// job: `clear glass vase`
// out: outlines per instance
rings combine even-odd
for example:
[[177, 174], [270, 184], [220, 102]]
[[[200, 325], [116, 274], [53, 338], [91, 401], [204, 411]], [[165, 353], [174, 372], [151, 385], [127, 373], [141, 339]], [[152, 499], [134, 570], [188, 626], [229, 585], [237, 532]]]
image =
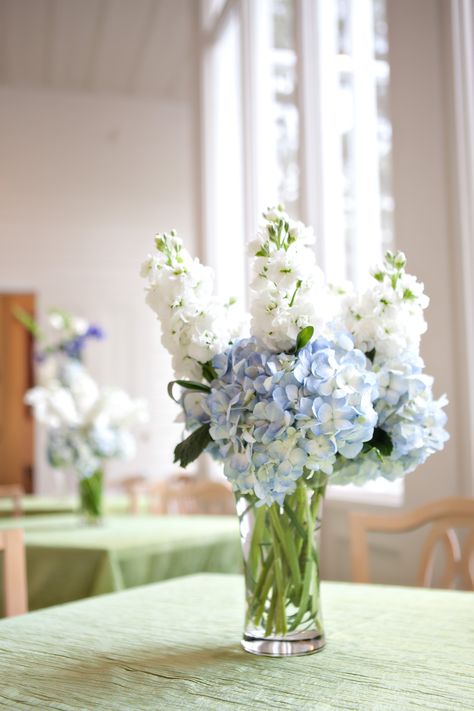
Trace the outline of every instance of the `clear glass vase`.
[[84, 523], [91, 525], [97, 525], [103, 522], [103, 494], [104, 474], [103, 469], [97, 469], [90, 477], [79, 477], [79, 484], [80, 510]]
[[322, 621], [319, 588], [320, 576], [319, 553], [319, 531], [323, 497], [325, 490], [325, 480], [317, 475], [310, 478], [301, 478], [294, 493], [285, 497], [284, 505], [258, 505], [258, 499], [252, 494], [236, 494], [237, 512], [239, 516], [244, 563], [246, 591], [246, 609], [245, 628], [242, 645], [245, 650], [258, 655], [283, 656], [311, 654], [322, 649], [325, 642]]

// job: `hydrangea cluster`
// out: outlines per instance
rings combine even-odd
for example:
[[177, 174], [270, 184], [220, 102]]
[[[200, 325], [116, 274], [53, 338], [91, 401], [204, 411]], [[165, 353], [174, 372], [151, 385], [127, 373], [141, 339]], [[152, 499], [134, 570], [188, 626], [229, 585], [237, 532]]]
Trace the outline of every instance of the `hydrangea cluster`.
[[133, 400], [123, 391], [117, 388], [100, 388], [79, 361], [67, 360], [60, 364], [55, 378], [50, 379], [45, 386], [39, 386], [32, 389], [26, 394], [26, 402], [33, 407], [35, 418], [48, 427], [48, 460], [53, 467], [72, 468], [82, 477], [91, 476], [99, 467], [102, 460], [112, 458], [131, 458], [135, 451], [135, 441], [131, 431], [134, 426], [147, 421], [147, 408], [144, 400]]
[[388, 456], [382, 456], [374, 449], [350, 461], [338, 460], [331, 482], [337, 484], [355, 483], [362, 484], [381, 476], [389, 480], [393, 480], [409, 473], [424, 462], [432, 454], [442, 449], [449, 436], [445, 429], [447, 417], [443, 409], [447, 404], [447, 397], [443, 396], [437, 400], [433, 399], [432, 390], [433, 378], [422, 373], [423, 364], [420, 358], [415, 357], [411, 360], [408, 356], [405, 361], [391, 361], [378, 368], [377, 377], [379, 394], [374, 404], [378, 415], [378, 427], [389, 436], [392, 448]]
[[249, 251], [252, 258], [251, 305], [251, 332], [271, 352], [280, 352], [290, 349], [294, 344], [300, 330], [311, 325], [320, 331], [324, 323], [324, 278], [321, 270], [316, 266], [314, 250], [312, 246], [315, 240], [312, 229], [291, 219], [280, 206], [264, 213], [264, 221], [255, 238], [249, 245]]
[[157, 236], [157, 255], [148, 258], [141, 272], [149, 281], [147, 300], [162, 321], [164, 344], [172, 354], [177, 377], [186, 376], [193, 381], [178, 380], [188, 436], [175, 449], [175, 458], [184, 466], [205, 450], [224, 463], [224, 472], [237, 492], [253, 492], [262, 503], [283, 502], [301, 477], [310, 480], [317, 473], [335, 483], [362, 483], [379, 476], [391, 479], [406, 474], [442, 448], [448, 436], [445, 430], [447, 398], [432, 399], [432, 379], [424, 374], [419, 352], [420, 336], [426, 329], [423, 311], [429, 303], [421, 284], [405, 271], [405, 255], [387, 252], [383, 265], [372, 272], [372, 285], [360, 293], [350, 288], [331, 293], [315, 263], [312, 231], [290, 219], [280, 206], [265, 213], [264, 222], [249, 250], [252, 256], [250, 303], [251, 319], [250, 338], [239, 321], [231, 317], [230, 307], [218, 303], [212, 295], [213, 273], [189, 256], [174, 233]]
[[332, 342], [321, 338], [309, 344], [294, 355], [263, 350], [256, 338], [239, 340], [225, 353], [214, 357], [213, 364], [217, 377], [211, 384], [210, 393], [186, 393], [182, 400], [188, 428], [193, 429], [208, 423], [213, 442], [209, 448], [216, 458], [224, 461], [224, 472], [236, 489], [243, 492], [254, 491], [262, 502], [283, 502], [285, 495], [294, 491], [296, 482], [304, 472], [320, 471], [331, 475], [338, 454], [350, 458], [357, 456], [364, 444], [372, 438], [377, 416], [372, 404], [375, 386], [375, 376], [366, 370], [366, 357], [354, 347], [352, 339], [346, 334], [339, 334]]
[[198, 259], [192, 259], [175, 232], [158, 234], [155, 241], [156, 251], [153, 255], [149, 255], [142, 266], [141, 274], [148, 282], [146, 301], [159, 318], [162, 328], [162, 343], [172, 356], [174, 371], [178, 377], [202, 378], [202, 366], [209, 362], [215, 354], [222, 352], [235, 340], [245, 326], [234, 302], [223, 303], [213, 296], [214, 275], [212, 269], [201, 264]]

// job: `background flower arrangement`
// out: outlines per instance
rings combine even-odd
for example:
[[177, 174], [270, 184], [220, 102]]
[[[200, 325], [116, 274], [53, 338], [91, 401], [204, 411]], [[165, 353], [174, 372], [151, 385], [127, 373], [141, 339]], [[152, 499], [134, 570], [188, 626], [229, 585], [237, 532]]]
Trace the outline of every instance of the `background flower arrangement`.
[[423, 373], [423, 362], [419, 355], [420, 338], [426, 327], [423, 311], [429, 303], [421, 283], [405, 272], [405, 255], [387, 252], [383, 263], [372, 271], [370, 284], [364, 291], [331, 289], [315, 262], [312, 231], [277, 207], [265, 213], [262, 227], [249, 246], [251, 259], [250, 319], [231, 302], [221, 302], [213, 296], [213, 272], [191, 258], [174, 232], [157, 235], [155, 253], [147, 258], [141, 272], [148, 281], [146, 300], [161, 321], [163, 343], [172, 355], [177, 379], [170, 384], [169, 393], [182, 406], [188, 435], [175, 448], [175, 459], [184, 467], [204, 450], [223, 463], [224, 473], [234, 487], [241, 523], [247, 583], [247, 629], [243, 644], [250, 652], [262, 650], [255, 640], [296, 635], [313, 628], [314, 642], [303, 651], [315, 651], [323, 644], [319, 602], [319, 560], [313, 537], [326, 482], [362, 484], [379, 476], [392, 480], [413, 470], [447, 441], [445, 406], [447, 398], [433, 399], [431, 378]]
[[50, 323], [56, 333], [53, 340], [49, 342], [32, 319], [21, 313], [20, 319], [34, 334], [37, 341], [37, 358], [41, 375], [40, 384], [27, 392], [25, 400], [33, 409], [36, 420], [45, 425], [48, 431], [47, 458], [52, 467], [74, 471], [78, 478], [83, 508], [93, 517], [100, 515], [104, 462], [111, 458], [128, 459], [134, 457], [136, 444], [132, 431], [135, 427], [146, 422], [148, 418], [147, 407], [144, 400], [132, 398], [120, 388], [99, 386], [88, 372], [82, 361], [84, 349], [90, 338], [103, 338], [104, 334], [99, 327], [61, 311], [55, 310], [50, 313]]

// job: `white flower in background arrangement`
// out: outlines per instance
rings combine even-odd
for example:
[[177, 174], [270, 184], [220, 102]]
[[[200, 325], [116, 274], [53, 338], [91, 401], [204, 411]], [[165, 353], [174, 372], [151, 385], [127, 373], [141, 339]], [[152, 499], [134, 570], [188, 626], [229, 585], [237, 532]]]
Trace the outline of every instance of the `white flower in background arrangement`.
[[[350, 282], [333, 288], [327, 285], [315, 260], [313, 231], [290, 218], [280, 205], [264, 213], [262, 226], [249, 247], [251, 258], [250, 308], [251, 314], [250, 339], [242, 317], [234, 318], [233, 307], [218, 302], [213, 296], [213, 272], [191, 258], [174, 232], [156, 237], [156, 253], [148, 257], [141, 270], [148, 283], [146, 300], [161, 321], [163, 345], [170, 351], [181, 391], [178, 401], [183, 409], [187, 436], [175, 449], [175, 460], [185, 466], [205, 450], [224, 464], [224, 472], [237, 492], [252, 493], [259, 503], [284, 505], [286, 497], [294, 493], [299, 480], [319, 482], [321, 476], [334, 483], [361, 483], [380, 476], [390, 479], [407, 474], [441, 448], [448, 437], [445, 430], [447, 398], [433, 399], [431, 378], [422, 373], [424, 365], [419, 355], [420, 337], [427, 327], [422, 311], [429, 305], [421, 283], [405, 272], [405, 255], [387, 252], [382, 266], [374, 270], [370, 287], [358, 293]], [[169, 390], [174, 398], [176, 381]]]
[[36, 420], [48, 427], [48, 459], [54, 467], [73, 467], [81, 477], [91, 476], [98, 468], [103, 459], [132, 457], [135, 452], [135, 440], [132, 434], [133, 428], [147, 422], [148, 416], [146, 402], [141, 399], [133, 399], [120, 388], [100, 388], [81, 363], [74, 359], [61, 362], [54, 377], [49, 380], [46, 385], [33, 388], [26, 395], [25, 400], [33, 409]]
[[213, 356], [225, 350], [245, 329], [245, 321], [232, 300], [224, 303], [213, 296], [214, 275], [212, 269], [204, 266], [196, 259], [192, 259], [175, 232], [158, 234], [155, 241], [156, 253], [148, 256], [141, 269], [141, 275], [148, 280], [147, 296], [146, 301], [159, 318], [162, 326], [162, 342], [173, 357], [173, 367], [177, 377], [201, 378], [203, 366], [211, 361]]

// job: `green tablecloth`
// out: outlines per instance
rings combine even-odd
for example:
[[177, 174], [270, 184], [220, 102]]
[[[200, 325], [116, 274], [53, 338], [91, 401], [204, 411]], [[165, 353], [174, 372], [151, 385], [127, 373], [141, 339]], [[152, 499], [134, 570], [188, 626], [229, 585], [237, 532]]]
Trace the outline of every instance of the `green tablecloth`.
[[[78, 498], [73, 496], [67, 497], [60, 497], [36, 495], [30, 495], [28, 494], [21, 497], [22, 507], [22, 512], [24, 516], [62, 513], [71, 513], [77, 511], [79, 507], [79, 502]], [[123, 513], [127, 512], [129, 505], [129, 498], [123, 495], [109, 495], [104, 497], [105, 510], [112, 513]], [[11, 498], [0, 497], [0, 517], [8, 517], [12, 515], [13, 511], [13, 503]]]
[[[242, 566], [237, 517], [211, 516], [109, 516], [102, 527], [86, 527], [80, 523], [79, 517], [71, 515], [52, 515], [0, 520], [0, 529], [14, 526], [24, 528], [27, 551], [27, 573], [30, 611], [36, 609], [196, 572], [240, 572]], [[1, 611], [4, 604], [0, 597]]]
[[469, 593], [334, 583], [323, 583], [322, 593], [327, 641], [326, 649], [312, 656], [287, 659], [260, 658], [244, 653], [239, 645], [243, 619], [243, 584], [240, 576], [205, 575], [184, 578], [0, 621], [0, 709], [28, 708], [74, 710], [174, 710], [201, 709], [206, 711], [287, 709], [389, 711], [466, 711], [474, 707], [474, 595]]

